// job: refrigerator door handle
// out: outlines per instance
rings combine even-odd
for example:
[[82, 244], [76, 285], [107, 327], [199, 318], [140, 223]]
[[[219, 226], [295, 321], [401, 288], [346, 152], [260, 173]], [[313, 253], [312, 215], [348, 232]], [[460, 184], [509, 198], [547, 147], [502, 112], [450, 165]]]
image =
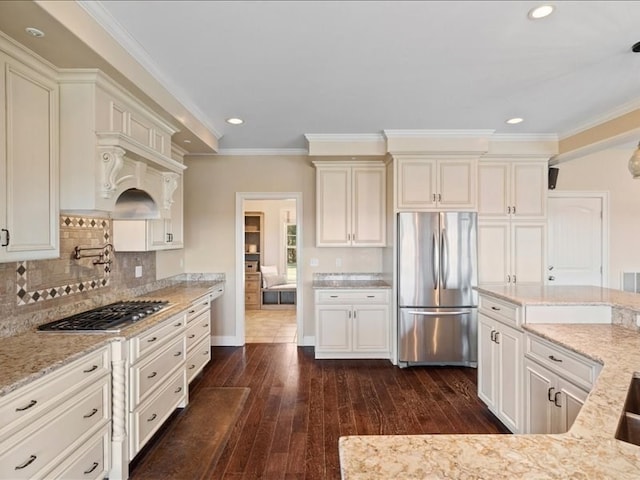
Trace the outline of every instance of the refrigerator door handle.
[[426, 316], [455, 316], [468, 314], [473, 313], [470, 311], [458, 311], [436, 312], [414, 311], [407, 311], [408, 314]]
[[438, 248], [438, 244], [435, 232], [432, 236], [432, 250], [431, 252], [433, 282], [434, 286], [432, 289], [437, 290], [439, 282], [438, 280], [439, 274], [439, 269], [438, 258], [439, 256], [437, 252]]
[[448, 253], [447, 242], [448, 242], [446, 229], [443, 228], [441, 234], [441, 268], [442, 280], [441, 285], [443, 289], [447, 289], [448, 269], [449, 262]]

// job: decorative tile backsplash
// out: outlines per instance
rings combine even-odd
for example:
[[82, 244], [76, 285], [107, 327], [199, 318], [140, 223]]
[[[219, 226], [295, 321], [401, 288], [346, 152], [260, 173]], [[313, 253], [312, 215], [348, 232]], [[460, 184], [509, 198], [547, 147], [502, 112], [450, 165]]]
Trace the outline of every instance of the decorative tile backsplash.
[[[111, 220], [106, 218], [91, 218], [71, 216], [62, 216], [60, 227], [60, 258], [47, 260], [16, 262], [16, 301], [19, 306], [89, 291], [109, 285], [111, 266]], [[75, 259], [74, 254], [75, 247], [95, 249], [95, 253], [100, 253], [99, 248], [104, 246], [102, 253], [105, 264], [94, 265], [92, 257]]]

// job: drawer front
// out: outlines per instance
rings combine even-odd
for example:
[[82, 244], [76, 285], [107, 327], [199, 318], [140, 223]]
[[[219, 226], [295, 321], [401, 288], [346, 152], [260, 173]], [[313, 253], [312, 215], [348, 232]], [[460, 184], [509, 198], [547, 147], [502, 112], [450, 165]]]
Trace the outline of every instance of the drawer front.
[[191, 322], [202, 314], [208, 311], [210, 307], [210, 302], [209, 295], [201, 298], [195, 301], [190, 307], [187, 311], [187, 324], [191, 323]]
[[224, 294], [224, 284], [220, 284], [212, 289], [212, 293], [210, 295], [210, 301], [213, 301], [220, 297]]
[[556, 373], [588, 389], [592, 387], [599, 369], [597, 364], [577, 354], [543, 340], [538, 337], [527, 334], [526, 347], [526, 355], [540, 363]]
[[258, 293], [254, 293], [245, 291], [245, 303], [250, 304], [258, 304], [259, 302], [259, 297]]
[[189, 325], [186, 333], [187, 351], [190, 351], [194, 346], [205, 338], [210, 338], [210, 314], [207, 310]]
[[15, 443], [13, 438], [0, 445], [0, 478], [17, 480], [37, 478], [46, 474], [52, 467], [53, 461], [86, 433], [99, 424], [105, 422], [109, 419], [109, 383], [99, 383], [79, 394], [34, 423], [32, 427], [21, 432], [21, 439]]
[[181, 336], [169, 344], [156, 356], [140, 364], [133, 365], [131, 368], [131, 378], [133, 382], [132, 388], [131, 409], [133, 409], [152, 393], [154, 389], [164, 381], [168, 375], [181, 365], [186, 358], [185, 339]]
[[179, 405], [185, 401], [187, 392], [186, 373], [183, 368], [174, 374], [158, 392], [136, 410], [130, 414], [130, 455], [132, 459], [147, 442], [176, 408]]
[[512, 325], [516, 326], [520, 326], [520, 317], [519, 319], [520, 308], [516, 305], [500, 301], [496, 299], [481, 295], [479, 299], [479, 311], [486, 314], [486, 315]]
[[131, 356], [132, 363], [142, 356], [150, 352], [159, 345], [161, 345], [164, 341], [185, 330], [186, 321], [184, 312], [167, 320], [160, 325], [130, 340]]
[[47, 412], [59, 402], [71, 395], [77, 390], [110, 372], [110, 360], [109, 347], [104, 347], [34, 382], [13, 392], [2, 399], [0, 403], [0, 442], [27, 422], [32, 421]]
[[260, 289], [260, 285], [259, 281], [251, 279], [252, 280], [245, 280], [245, 291], [249, 291], [254, 292], [259, 290]]
[[320, 290], [316, 292], [316, 303], [323, 304], [350, 304], [354, 303], [363, 304], [384, 304], [389, 302], [389, 290], [385, 289], [381, 289], [377, 290]]
[[193, 349], [189, 351], [186, 364], [186, 370], [189, 384], [193, 379], [204, 367], [211, 359], [211, 348], [209, 339], [208, 337], [197, 344]]
[[110, 429], [108, 427], [103, 430], [101, 434], [80, 447], [76, 453], [75, 458], [69, 464], [64, 466], [60, 471], [55, 471], [47, 476], [64, 479], [71, 479], [96, 480], [106, 478], [109, 472], [110, 464]]

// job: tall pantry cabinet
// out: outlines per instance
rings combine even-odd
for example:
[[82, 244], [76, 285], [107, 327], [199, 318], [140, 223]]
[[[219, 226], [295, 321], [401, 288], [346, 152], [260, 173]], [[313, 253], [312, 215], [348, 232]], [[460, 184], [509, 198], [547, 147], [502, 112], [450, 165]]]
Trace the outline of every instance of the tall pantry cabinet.
[[478, 268], [480, 285], [503, 284], [544, 284], [545, 263], [546, 221], [547, 159], [483, 159], [479, 162], [478, 175], [479, 192], [478, 201], [479, 222], [478, 227]]

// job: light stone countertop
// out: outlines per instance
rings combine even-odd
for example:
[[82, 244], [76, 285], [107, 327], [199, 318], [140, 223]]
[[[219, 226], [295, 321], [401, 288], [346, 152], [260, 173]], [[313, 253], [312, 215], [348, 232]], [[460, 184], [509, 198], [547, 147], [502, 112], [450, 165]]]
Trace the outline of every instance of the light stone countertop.
[[317, 273], [313, 275], [312, 289], [391, 289], [390, 283], [383, 278], [383, 274], [377, 273]]
[[568, 433], [555, 435], [436, 435], [359, 436], [341, 437], [339, 443], [342, 480], [433, 479], [617, 479], [640, 479], [640, 448], [614, 438], [632, 375], [640, 370], [640, 334], [630, 329], [614, 325], [539, 324], [525, 325], [524, 329], [600, 362], [604, 366], [586, 402]]
[[153, 315], [125, 328], [119, 333], [53, 333], [37, 332], [35, 329], [15, 336], [0, 338], [0, 397], [49, 373], [117, 339], [132, 337], [148, 329], [187, 308], [190, 303], [206, 294], [209, 290], [224, 282], [214, 281], [185, 281], [163, 289], [157, 290], [136, 298], [140, 300], [144, 299], [167, 300], [171, 304]]

